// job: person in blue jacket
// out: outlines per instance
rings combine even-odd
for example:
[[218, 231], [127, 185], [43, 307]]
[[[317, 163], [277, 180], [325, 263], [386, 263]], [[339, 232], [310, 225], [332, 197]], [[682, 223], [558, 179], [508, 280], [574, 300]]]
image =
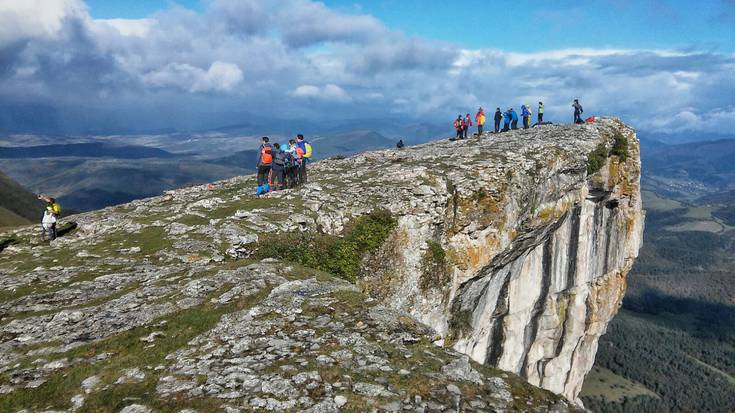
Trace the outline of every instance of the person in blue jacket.
[[502, 130], [504, 132], [505, 132], [510, 130], [510, 126], [512, 118], [512, 116], [509, 109], [503, 113], [503, 116], [504, 126]]
[[521, 114], [523, 125], [523, 129], [528, 129], [530, 124], [530, 112], [526, 106], [527, 105], [522, 105], [521, 108], [522, 113]]
[[511, 130], [512, 128], [514, 130], [519, 128], [517, 126], [519, 118], [517, 112], [515, 112], [513, 108], [510, 108], [509, 110], [511, 117]]

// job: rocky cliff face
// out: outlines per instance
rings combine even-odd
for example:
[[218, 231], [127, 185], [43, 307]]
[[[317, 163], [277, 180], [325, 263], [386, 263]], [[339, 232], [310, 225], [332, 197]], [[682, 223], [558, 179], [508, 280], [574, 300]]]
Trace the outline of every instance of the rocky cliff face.
[[[72, 217], [79, 226], [50, 245], [38, 244], [34, 228], [26, 228], [0, 236], [14, 241], [0, 252], [0, 410], [157, 411], [269, 410], [322, 411], [352, 410], [471, 411], [503, 410], [560, 411], [575, 409], [568, 402], [525, 381], [573, 399], [594, 359], [597, 341], [619, 306], [625, 287], [625, 277], [639, 248], [643, 219], [640, 203], [638, 142], [633, 132], [615, 119], [604, 118], [592, 125], [550, 126], [459, 142], [439, 142], [398, 150], [385, 150], [312, 164], [309, 185], [255, 199], [253, 176], [173, 191], [162, 196]], [[373, 226], [360, 224], [378, 211], [391, 218]]]

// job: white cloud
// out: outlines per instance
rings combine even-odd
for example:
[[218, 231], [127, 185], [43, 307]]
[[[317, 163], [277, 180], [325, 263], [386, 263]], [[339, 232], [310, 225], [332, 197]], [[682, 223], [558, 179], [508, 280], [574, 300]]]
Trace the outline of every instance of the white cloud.
[[167, 87], [171, 86], [192, 92], [231, 92], [243, 79], [243, 72], [236, 64], [218, 61], [214, 61], [207, 70], [196, 67], [186, 63], [171, 63], [160, 69], [148, 73], [143, 76], [145, 83], [158, 87]]
[[[81, 102], [127, 119], [126, 110], [146, 114], [163, 103], [189, 122], [200, 121], [203, 128], [231, 121], [214, 112], [247, 111], [305, 117], [340, 116], [358, 114], [368, 117], [396, 115], [441, 121], [482, 105], [487, 108], [506, 107], [544, 100], [548, 119], [569, 122], [571, 98], [580, 97], [588, 114], [613, 114], [642, 127], [658, 130], [716, 130], [732, 113], [732, 98], [735, 94], [735, 55], [721, 53], [665, 50], [599, 49], [566, 49], [524, 54], [495, 49], [464, 49], [434, 41], [407, 36], [388, 27], [371, 15], [342, 13], [310, 0], [206, 0], [204, 12], [174, 7], [143, 19], [92, 19], [81, 0], [0, 0], [0, 101], [12, 105], [33, 100], [72, 109]], [[84, 118], [103, 123], [106, 117], [85, 113]], [[709, 108], [700, 116], [695, 108]]]
[[147, 18], [143, 19], [99, 19], [94, 21], [95, 25], [105, 25], [113, 28], [118, 31], [121, 35], [126, 36], [145, 37], [149, 34], [152, 27], [155, 23], [154, 19]]
[[86, 7], [81, 0], [5, 0], [0, 3], [0, 47], [15, 40], [30, 38], [54, 38], [62, 28], [64, 20], [69, 17], [82, 17], [86, 15]]
[[351, 100], [350, 96], [340, 86], [333, 84], [327, 84], [326, 86], [320, 87], [312, 85], [302, 85], [297, 87], [291, 94], [292, 96], [302, 98], [307, 98], [320, 99], [328, 101], [347, 102]]

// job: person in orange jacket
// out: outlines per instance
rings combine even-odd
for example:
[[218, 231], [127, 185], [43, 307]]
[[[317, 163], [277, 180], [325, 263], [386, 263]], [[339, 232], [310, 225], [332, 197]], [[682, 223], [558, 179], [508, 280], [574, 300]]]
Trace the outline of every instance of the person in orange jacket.
[[484, 108], [480, 107], [475, 117], [475, 122], [477, 126], [478, 132], [478, 136], [481, 136], [483, 132], [483, 127], [485, 123], [486, 117], [485, 118]]

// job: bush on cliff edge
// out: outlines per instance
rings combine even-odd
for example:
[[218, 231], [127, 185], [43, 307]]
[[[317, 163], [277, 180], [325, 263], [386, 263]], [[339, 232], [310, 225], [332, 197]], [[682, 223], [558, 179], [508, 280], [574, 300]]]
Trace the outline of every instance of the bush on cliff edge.
[[308, 267], [329, 273], [352, 282], [356, 281], [362, 259], [367, 253], [373, 252], [381, 247], [397, 224], [396, 220], [388, 211], [378, 210], [353, 220], [346, 226], [342, 237], [319, 233], [293, 233], [267, 234], [261, 235], [253, 257], [257, 259], [270, 258], [275, 258], [296, 263]]

